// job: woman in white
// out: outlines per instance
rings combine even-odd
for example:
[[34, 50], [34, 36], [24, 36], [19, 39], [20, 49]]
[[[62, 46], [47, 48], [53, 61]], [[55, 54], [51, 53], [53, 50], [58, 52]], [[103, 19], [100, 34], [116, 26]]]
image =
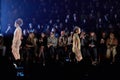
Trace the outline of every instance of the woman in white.
[[73, 38], [73, 45], [72, 50], [75, 54], [75, 57], [78, 62], [82, 60], [83, 58], [81, 52], [81, 46], [79, 34], [81, 33], [81, 31], [79, 27], [75, 27], [74, 29]]
[[19, 52], [21, 44], [22, 35], [22, 31], [21, 27], [23, 24], [23, 20], [20, 18], [18, 18], [15, 22], [14, 26], [17, 28], [15, 29], [12, 43], [12, 53], [15, 59], [15, 61], [19, 61], [20, 59], [20, 52]]

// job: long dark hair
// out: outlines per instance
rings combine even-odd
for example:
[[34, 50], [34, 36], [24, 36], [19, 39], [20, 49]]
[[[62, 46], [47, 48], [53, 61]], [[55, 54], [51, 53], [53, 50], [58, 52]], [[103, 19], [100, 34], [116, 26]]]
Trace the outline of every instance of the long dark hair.
[[[75, 26], [75, 29], [74, 27], [72, 38], [74, 34], [78, 32], [75, 32], [81, 28], [77, 26]], [[79, 36], [79, 35], [78, 34], [78, 36]]]
[[73, 34], [78, 32], [75, 32], [81, 28], [77, 26], [76, 26], [75, 27], [73, 31]]

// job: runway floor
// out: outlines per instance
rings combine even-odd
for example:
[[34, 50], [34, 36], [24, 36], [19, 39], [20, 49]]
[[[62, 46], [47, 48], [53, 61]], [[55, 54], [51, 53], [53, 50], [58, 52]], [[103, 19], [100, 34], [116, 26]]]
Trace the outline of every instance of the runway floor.
[[96, 65], [86, 64], [86, 62], [85, 61], [81, 61], [80, 63], [64, 62], [66, 63], [55, 62], [52, 62], [48, 63], [44, 66], [43, 67], [42, 63], [32, 63], [28, 64], [24, 63], [20, 66], [22, 68], [20, 69], [15, 69], [15, 68], [12, 63], [12, 61], [11, 63], [8, 59], [4, 58], [1, 58], [0, 63], [1, 64], [0, 68], [1, 73], [1, 77], [8, 79], [8, 78], [12, 80], [70, 80], [68, 79], [73, 80], [109, 80], [107, 79], [114, 80], [120, 80], [120, 75], [119, 77], [120, 71], [120, 63], [109, 64], [101, 63]]

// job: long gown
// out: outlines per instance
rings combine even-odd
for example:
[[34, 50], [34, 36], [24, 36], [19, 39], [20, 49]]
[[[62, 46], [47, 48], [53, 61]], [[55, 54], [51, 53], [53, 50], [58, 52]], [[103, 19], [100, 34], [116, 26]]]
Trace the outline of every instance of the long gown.
[[19, 52], [21, 43], [22, 31], [20, 27], [17, 27], [14, 32], [14, 34], [12, 44], [12, 53], [15, 59], [16, 60], [20, 59], [20, 53]]
[[73, 37], [73, 45], [72, 50], [74, 54], [75, 52], [75, 57], [77, 61], [81, 61], [83, 58], [81, 52], [81, 46], [80, 39], [78, 35], [79, 34], [74, 34]]

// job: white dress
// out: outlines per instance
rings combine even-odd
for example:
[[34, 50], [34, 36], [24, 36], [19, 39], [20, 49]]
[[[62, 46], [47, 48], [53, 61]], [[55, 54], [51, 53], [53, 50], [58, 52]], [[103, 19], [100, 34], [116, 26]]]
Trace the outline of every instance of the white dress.
[[20, 55], [19, 51], [21, 43], [22, 33], [22, 29], [19, 27], [17, 27], [14, 32], [14, 34], [12, 44], [12, 52], [15, 59], [16, 60], [20, 59]]
[[76, 59], [77, 61], [81, 61], [83, 58], [81, 52], [81, 46], [80, 39], [78, 35], [79, 34], [74, 34], [73, 37], [73, 45], [72, 50], [75, 54]]

